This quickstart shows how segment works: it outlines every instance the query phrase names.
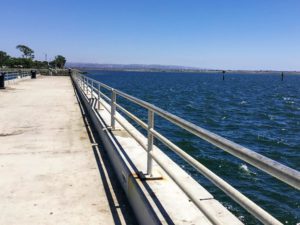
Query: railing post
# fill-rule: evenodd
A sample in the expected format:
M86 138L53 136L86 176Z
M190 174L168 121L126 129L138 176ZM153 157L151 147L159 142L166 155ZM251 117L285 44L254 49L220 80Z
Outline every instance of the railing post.
M85 79L86 78L82 77L82 85L83 93L85 93Z
M86 81L87 79L87 97L89 100L89 79L87 77Z
M88 81L86 77L85 79L85 93L87 97L88 95Z
M83 76L82 78L82 84L83 94L85 91L85 81Z
M147 176L148 174L151 178L152 176L152 158L151 154L150 154L153 149L153 135L150 130L153 129L154 125L154 112L152 110L148 109L148 130L147 128L148 136L147 134L148 139L147 156Z
M116 91L115 93L114 89L110 90L112 91L111 96L111 129L114 130L115 130L115 120L116 104Z
M100 95L101 91L100 89L101 87L100 83L98 83L98 110L100 110L101 104L100 102L101 98L101 93Z
M90 95L91 93L91 99L93 99L93 83L94 83L92 79L91 84L91 90Z

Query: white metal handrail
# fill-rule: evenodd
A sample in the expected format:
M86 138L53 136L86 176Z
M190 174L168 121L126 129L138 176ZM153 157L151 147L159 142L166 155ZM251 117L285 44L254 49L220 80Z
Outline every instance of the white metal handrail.
M94 96L93 91L98 94L98 109L102 105L111 113L111 128L115 130L115 119L148 153L147 164L147 174L152 175L152 158L164 169L177 184L191 199L198 208L215 224L219 224L217 220L200 204L196 196L189 196L191 195L187 187L178 180L175 175L170 172L156 156L153 150L153 139L156 138L187 162L203 175L254 216L265 224L281 224L280 222L252 201L215 174L180 148L154 129L154 115L156 114L180 127L235 156L261 170L266 172L272 176L297 189L300 190L300 172L284 165L244 147L206 130L174 115L151 104L118 90L112 88L100 82L81 74L75 73L75 80L87 95ZM148 110L148 125L123 107L116 103L117 96L122 97L134 103L139 105ZM116 114L116 109L120 110L136 122L143 128L147 130L147 137L148 143L138 137L123 124ZM104 104L100 104L100 95L110 103L110 109ZM101 86L111 92L111 98L101 92ZM94 86L96 83L97 87Z

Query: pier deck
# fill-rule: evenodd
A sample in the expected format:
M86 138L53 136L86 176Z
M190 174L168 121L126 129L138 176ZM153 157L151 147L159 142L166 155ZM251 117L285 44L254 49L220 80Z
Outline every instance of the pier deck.
M109 179L111 175L102 164L104 163L101 154L97 154L98 148L93 145L85 124L69 77L46 77L42 76L35 80L25 80L4 90L0 90L0 197L0 224L90 224L122 224L135 223L123 194L114 192L116 184Z

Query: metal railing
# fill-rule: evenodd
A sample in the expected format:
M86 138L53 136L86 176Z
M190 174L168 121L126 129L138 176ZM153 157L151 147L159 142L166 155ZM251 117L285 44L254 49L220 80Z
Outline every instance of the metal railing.
M198 196L194 196L190 188L180 181L177 177L162 161L153 150L153 143L154 137L160 141L203 175L236 202L264 224L283 224L251 200L229 184L183 150L161 134L155 130L154 115L158 115L163 118L193 134L240 159L263 171L293 187L300 190L300 172L288 167L249 149L193 124L172 114L149 103L127 94L121 91L112 88L96 80L75 72L73 75L75 81L88 98L96 98L98 102L97 106L99 110L103 106L111 115L111 129L114 130L116 121L141 145L143 149L147 151L147 174L152 176L152 161L154 160L174 181L193 202L207 217L213 224L221 224L216 217L205 206L198 198ZM117 103L117 97L122 97L148 110L148 124L144 122L136 116ZM117 109L124 113L147 131L147 143L130 130L122 121L116 113ZM101 87L111 92L111 99L101 91Z
M17 81L26 77L30 76L30 71L0 71L1 74L4 74L4 79L7 83L8 85L11 84L15 83Z

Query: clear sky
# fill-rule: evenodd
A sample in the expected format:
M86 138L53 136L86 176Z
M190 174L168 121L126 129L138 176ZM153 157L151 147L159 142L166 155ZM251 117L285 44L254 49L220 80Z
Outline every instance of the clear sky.
M68 0L53 0L49 1L41 0L0 0L0 49L13 56L21 55L14 47L19 44L25 44L35 50L36 59L44 59L45 52L51 60L57 54L63 54L69 62L116 63L129 64L133 63L142 64L159 64L193 66L204 68L229 69L264 69L287 70L300 70L300 0L155 0Z

